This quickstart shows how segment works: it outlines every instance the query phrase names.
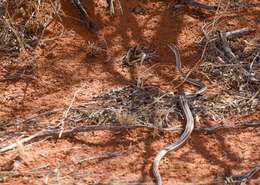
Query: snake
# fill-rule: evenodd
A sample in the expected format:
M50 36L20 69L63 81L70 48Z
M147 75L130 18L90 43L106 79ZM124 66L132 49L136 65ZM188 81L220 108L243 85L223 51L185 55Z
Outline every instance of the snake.
M153 162L153 167L152 169L154 177L155 177L156 185L163 185L161 176L159 172L159 165L162 158L168 153L173 150L176 150L182 146L187 140L191 134L194 128L194 119L188 103L188 99L195 98L202 95L207 90L207 86L205 84L198 80L189 77L184 75L182 71L181 64L181 60L180 53L178 47L174 44L172 43L167 46L172 50L175 55L176 63L176 72L179 73L184 81L189 83L195 86L200 87L194 92L181 92L180 95L176 95L174 98L179 100L180 106L184 114L186 122L185 130L184 131L181 135L175 142L164 147L156 156Z

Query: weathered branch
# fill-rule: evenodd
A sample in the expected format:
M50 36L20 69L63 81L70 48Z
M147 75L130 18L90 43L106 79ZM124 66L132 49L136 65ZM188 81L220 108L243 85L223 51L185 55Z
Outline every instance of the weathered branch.
M258 120L259 121L248 122L244 122L236 124L232 126L222 125L217 125L209 127L199 128L195 128L194 130L198 132L205 132L209 134L212 133L219 131L217 130L230 129L234 129L254 127L257 128L255 127L260 127L260 121Z
M125 155L127 153L126 151L124 152L116 152L101 154L93 156L87 157L84 158L77 161L76 160L76 164L82 163L86 161L95 160L105 159L112 158Z
M111 130L115 131L131 129L144 128L153 130L158 128L150 124L144 125L139 124L135 125L122 125L118 126L100 125L91 125L78 127L71 129L64 130L62 134L62 138L67 137L75 135L79 133L106 130ZM53 129L51 130L47 130L41 131L31 136L24 138L17 142L7 146L0 148L0 154L14 149L20 144L27 144L40 139L48 137L58 137L61 131L61 129ZM199 132L203 132L208 134L216 132L219 130L224 129L249 128L247 127L260 127L260 121L255 121L253 122L245 122L239 123L233 126L218 125L210 127L199 128L195 128L194 131ZM161 131L174 132L182 132L183 129L179 128L175 128L177 129L160 129Z
M225 182L228 183L232 183L232 184L236 183L240 183L242 185L242 184L246 184L256 173L260 171L260 165L259 165L255 167L249 171L244 174L245 175L239 176L233 176L225 177Z
M229 45L228 40L227 42L227 37L225 32L219 32L220 39L222 44L222 47L225 53L230 59L235 60L237 59L237 57L233 52Z
M183 2L189 6L191 6L197 8L205 9L210 11L214 11L217 10L217 6L212 6L196 2L197 1L191 0L186 0Z
M84 126L73 128L74 129L63 130L62 135L62 137L67 137L72 136L79 133L83 132L87 132L105 130L122 130L131 129L142 128L155 129L155 127L154 126L146 125L129 125L115 126L95 125L87 125L89 126ZM38 132L37 133L33 135L20 140L16 143L14 143L5 147L0 148L0 154L11 150L16 148L18 144L26 144L42 138L51 137L58 137L62 129L53 129L51 130L46 130Z
M88 13L82 5L80 1L81 0L72 0L73 3L78 10L79 10L84 22L85 22L86 25L92 32L96 32L96 28L97 29L95 24L93 20L91 18Z
M231 31L225 33L225 36L228 38L232 38L239 37L243 35L252 33L256 31L255 29L246 28L242 28L240 29L239 29Z

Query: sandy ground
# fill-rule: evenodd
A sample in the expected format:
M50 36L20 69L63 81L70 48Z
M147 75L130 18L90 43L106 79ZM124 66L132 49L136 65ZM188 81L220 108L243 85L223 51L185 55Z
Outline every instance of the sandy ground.
M148 82L163 89L171 89L175 84L170 83L175 76L174 57L166 45L171 42L176 43L180 48L185 68L189 69L201 58L202 49L193 44L201 37L201 29L204 20L213 15L203 14L196 10L186 8L173 10L170 5L174 1L151 1L121 0L123 15L118 12L116 16L112 17L108 13L104 0L92 1L82 0L82 4L86 7L96 23L99 30L97 34L90 33L86 27L80 22L80 15L68 0L61 0L62 9L66 15L61 16L63 25L65 29L63 36L55 40L48 41L40 47L36 48L31 55L25 53L18 57L1 57L0 75L5 73L4 65L22 63L34 64L35 80L21 80L6 82L0 82L0 120L21 120L45 111L59 108L63 108L69 104L74 93L82 84L86 84L75 100L75 104L88 101L93 96L113 88L133 83L137 77L138 69L134 67L126 68L121 65L119 59L129 46L135 44L141 44L147 46L158 53L159 57L155 62L157 66L151 69L148 74ZM42 167L48 165L48 170L40 175L19 175L3 180L2 184L153 184L154 180L151 171L151 164L156 154L163 146L176 140L179 134L171 133L156 136L147 131L137 130L124 132L108 132L102 131L90 133L80 134L73 138L55 140L51 139L37 142L25 147L23 159L16 171L22 172L34 169L40 171ZM258 164L260 160L259 149L259 129L255 128L223 130L207 135L194 132L186 145L176 152L172 152L161 161L160 171L165 184L224 184L219 178L232 175L241 175ZM223 21L223 30L230 30L245 27L258 29L255 35L259 37L260 23L260 7L253 7L233 14ZM107 47L107 52L95 57L87 56L88 42L94 42ZM79 159L113 152L121 152L126 151L124 155L106 159L85 161L80 164L75 164ZM1 171L6 171L5 166L18 155L18 151L12 151L0 156ZM243 116L240 120L259 120L259 113ZM137 15L132 10L136 7L142 7L146 10L144 15ZM254 176L250 184L260 184L259 174ZM49 29L47 34L55 34L53 30L58 26L53 24ZM28 126L27 135L35 132L34 126ZM215 92L208 81L204 82L209 85L209 92ZM43 120L46 128L49 120ZM217 2L212 0L211 4Z

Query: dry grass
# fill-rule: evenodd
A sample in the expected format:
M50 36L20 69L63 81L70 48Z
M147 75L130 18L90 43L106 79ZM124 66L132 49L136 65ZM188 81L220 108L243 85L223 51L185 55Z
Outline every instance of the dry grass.
M120 88L116 89L107 92L93 99L91 104L82 105L75 107L73 107L68 115L67 121L69 121L71 126L82 123L84 124L93 124L102 125L100 124L119 125L125 124L128 125L149 125L151 124L158 128L162 129L171 127L173 122L179 119L178 115L175 111L179 112L177 108L176 101L172 101L172 94L164 92L157 88L153 87L145 86L142 88L135 86L127 86ZM156 100L161 97L163 97L159 100Z
M60 7L58 0L53 1L49 0L44 1L32 0L12 0L8 1L1 1L0 4L0 52L7 54L9 52L19 52L25 49L35 48L43 36L44 32L57 15Z
M96 43L94 42L88 42L87 44L87 48L86 50L87 56L92 57L96 57L102 54L106 53L106 50L104 49Z
M235 114L233 113L242 114L246 114L258 111L259 110L257 94L258 94L256 83L249 80L249 76L245 75L250 73L250 69L244 67L244 65L251 66L253 60L256 56L257 47L251 48L251 52L247 52L247 57L245 57L245 47L241 47L240 40L236 39L228 40L232 49L238 57L239 63L236 63L229 58L224 55L226 55L219 37L219 33L223 31L233 31L231 30L222 30L223 25L228 18L232 15L232 12L236 12L238 9L246 7L246 4L238 7L236 1L227 1L219 0L218 4L218 8L213 18L207 22L206 21L202 27L203 37L198 42L204 48L201 57L194 67L190 71L188 75L194 72L198 76L204 76L209 82L217 87L221 87L220 92L216 95L206 97L202 97L193 102L192 103L195 114L204 118L209 118L215 120L219 120ZM253 73L257 73L258 69L257 65L253 65ZM185 82L181 82L176 88L183 84ZM242 48L235 48L238 46Z
M121 111L116 112L116 118L120 124L125 124L129 125L137 123L136 122L136 116L127 112L121 110Z
M203 117L207 117L214 120L220 120L229 116L236 117L233 115L243 115L253 113L260 110L259 103L259 75L257 75L259 70L259 63L255 61L259 59L259 45L250 45L250 50L243 40L254 40L257 38L252 38L252 35L241 35L241 37L227 38L227 43L234 54L236 59L235 60L229 57L228 53L224 50L222 41L218 34L221 32L232 31L234 30L223 30L222 28L225 20L232 12L230 7L235 8L236 3L232 1L228 1L225 6L222 2L218 13L213 20L205 24L202 29L204 36L201 42L208 45L205 53L203 62L199 67L197 75L203 74L214 86L219 87L217 95L201 98L192 103L196 114L197 114Z

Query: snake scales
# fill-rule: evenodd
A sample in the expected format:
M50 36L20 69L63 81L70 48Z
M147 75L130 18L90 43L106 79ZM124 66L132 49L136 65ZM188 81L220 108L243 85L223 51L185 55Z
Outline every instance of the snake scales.
M195 98L200 95L201 95L207 90L207 86L200 81L185 76L181 69L181 61L180 54L179 50L176 45L172 44L168 44L169 48L174 52L176 59L176 72L180 74L184 81L196 86L199 87L198 90L192 93L186 92L185 91L173 98L179 100L181 108L184 113L186 121L186 125L185 129L180 138L179 138L173 143L168 145L159 152L156 156L153 163L153 169L152 169L156 182L157 185L162 185L162 180L161 176L159 172L159 164L161 159L169 152L177 149L183 145L191 134L193 130L194 126L194 119L188 104L188 99Z

